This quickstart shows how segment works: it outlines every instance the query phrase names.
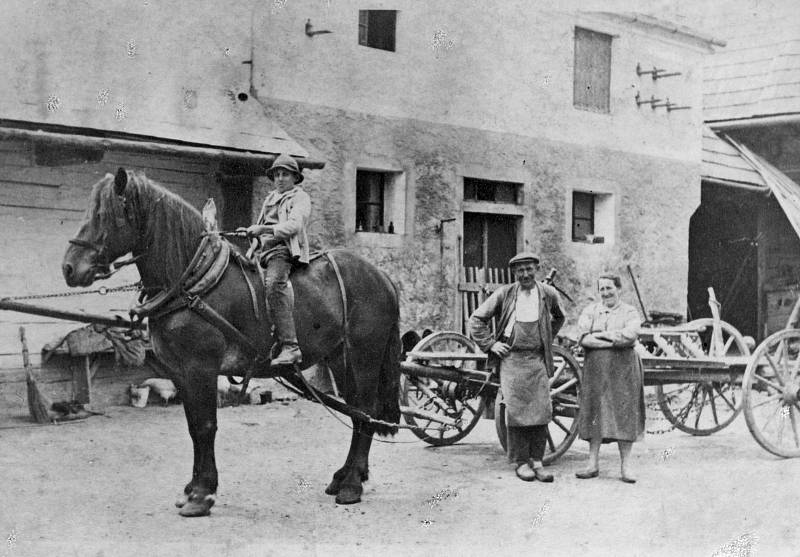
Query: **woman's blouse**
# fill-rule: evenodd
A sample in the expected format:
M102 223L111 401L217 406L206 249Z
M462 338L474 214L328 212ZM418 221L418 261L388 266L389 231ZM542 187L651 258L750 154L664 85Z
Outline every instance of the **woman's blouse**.
M613 340L615 346L632 346L638 338L640 323L640 317L637 310L631 305L621 302L612 308L608 308L601 301L590 305L583 310L578 320L579 338L589 333L606 332L611 334L607 335Z

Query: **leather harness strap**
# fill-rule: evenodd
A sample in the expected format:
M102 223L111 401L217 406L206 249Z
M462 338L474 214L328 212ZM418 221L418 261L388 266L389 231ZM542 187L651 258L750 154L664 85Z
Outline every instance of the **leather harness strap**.
M349 385L351 384L350 351L349 317L348 318L349 308L344 281L339 267L331 252L324 252L334 271L340 290L342 302L343 318L342 317L343 339L344 383L342 393L349 393Z

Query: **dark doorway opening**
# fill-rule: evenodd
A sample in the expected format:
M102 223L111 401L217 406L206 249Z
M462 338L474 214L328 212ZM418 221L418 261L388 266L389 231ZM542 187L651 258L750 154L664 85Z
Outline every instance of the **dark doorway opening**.
M704 183L701 192L701 203L690 220L688 290L687 306L690 320L710 316L708 288L713 286L717 300L721 303L721 318L736 327L743 335L758 337L758 219L760 199L757 194L725 186L720 186Z
M507 268L509 259L514 256L517 250L517 229L518 217L504 215L480 213L464 213L464 237L463 266L480 269L487 273L491 270Z

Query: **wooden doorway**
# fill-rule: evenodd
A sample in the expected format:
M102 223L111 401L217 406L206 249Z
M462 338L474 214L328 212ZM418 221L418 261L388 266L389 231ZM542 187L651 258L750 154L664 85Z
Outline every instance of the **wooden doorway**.
M756 194L726 187L703 184L700 205L690 220L689 240L688 309L690 319L711 316L708 300L708 287L714 287L717 300L721 303L721 318L736 327L743 335L758 337L759 292L758 281L758 215L762 205Z
M462 332L468 333L467 325L470 315L485 299L492 292L500 285L513 282L513 275L507 265L508 261L518 251L518 233L521 217L501 214L465 212L461 272L458 288L461 302L461 316Z

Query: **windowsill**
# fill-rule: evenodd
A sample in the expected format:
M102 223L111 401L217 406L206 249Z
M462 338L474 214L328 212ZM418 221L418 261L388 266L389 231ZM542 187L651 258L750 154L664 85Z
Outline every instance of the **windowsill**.
M610 115L611 113L610 109L602 109L594 107L585 106L579 105L574 104L573 107L577 110L603 115Z
M572 239L572 243L583 244L605 244L605 238L601 236L601 237Z
M358 245L369 247L399 247L403 245L404 234L396 233L366 232L364 231L357 231L353 233L354 242Z

